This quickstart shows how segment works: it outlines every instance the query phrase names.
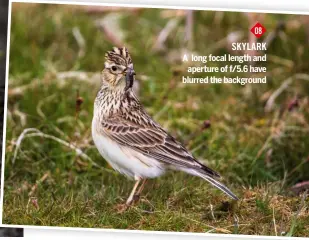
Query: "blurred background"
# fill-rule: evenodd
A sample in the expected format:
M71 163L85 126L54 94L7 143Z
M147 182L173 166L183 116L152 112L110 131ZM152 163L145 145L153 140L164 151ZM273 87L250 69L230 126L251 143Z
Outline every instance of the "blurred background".
M309 16L295 15L177 10L14 3L12 10L9 77L4 204L4 223L20 224L175 231L230 233L268 235L309 236L309 219L307 191L309 187L309 60ZM225 182L242 200L233 204L221 193L200 179L179 172L148 182L141 203L122 215L116 214L114 207L125 199L129 193L132 183L113 171L101 157L93 145L91 137L91 125L93 101L100 86L100 73L104 65L104 54L114 46L126 46L132 56L137 77L134 87L146 109L162 126L189 148L196 157L221 173ZM187 65L181 61L184 53L221 55L227 53L242 55L246 52L231 52L231 42L267 42L267 63L256 63L267 67L267 84L248 84L244 86L233 84L212 84L206 85L182 84L181 77L188 75L186 71ZM258 21L268 30L261 39L256 39L249 29ZM248 77L247 73L237 74L228 72L227 77L243 76ZM207 66L222 66L226 64L218 62ZM252 56L265 53L249 51ZM252 73L248 76L256 77L265 75ZM221 72L210 75L222 76Z

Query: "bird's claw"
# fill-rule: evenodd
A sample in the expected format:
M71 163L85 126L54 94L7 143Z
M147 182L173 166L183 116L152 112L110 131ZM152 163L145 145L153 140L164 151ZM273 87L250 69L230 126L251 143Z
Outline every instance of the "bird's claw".
M127 210L129 209L130 205L129 205L125 203L126 204L117 204L115 207L115 211L116 209L117 213L123 213Z

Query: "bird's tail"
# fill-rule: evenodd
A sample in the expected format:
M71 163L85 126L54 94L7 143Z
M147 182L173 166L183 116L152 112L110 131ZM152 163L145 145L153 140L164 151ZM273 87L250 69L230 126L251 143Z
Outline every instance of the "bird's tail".
M239 198L229 189L223 184L220 181L216 180L214 176L210 176L209 174L200 172L196 170L190 169L184 169L184 171L188 173L193 175L198 176L204 179L228 195L235 200L239 200Z

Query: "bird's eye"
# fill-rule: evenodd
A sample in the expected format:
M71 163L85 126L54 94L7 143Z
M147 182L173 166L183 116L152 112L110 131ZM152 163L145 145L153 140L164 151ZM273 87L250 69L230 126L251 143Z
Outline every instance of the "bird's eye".
M113 66L111 67L112 71L116 71L117 69L117 67L115 66Z

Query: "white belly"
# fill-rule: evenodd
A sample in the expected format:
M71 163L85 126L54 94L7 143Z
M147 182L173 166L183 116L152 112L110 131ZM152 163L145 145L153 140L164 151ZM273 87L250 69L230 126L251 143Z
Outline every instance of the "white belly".
M95 119L93 119L92 124L92 136L95 144L97 148L100 153L104 158L114 169L127 176L134 179L143 178L153 178L157 177L161 175L165 172L164 166L159 162L155 160L149 158L140 153L129 148L125 146L121 146L114 141L108 138L101 133L97 133L95 126L96 126Z

